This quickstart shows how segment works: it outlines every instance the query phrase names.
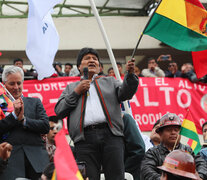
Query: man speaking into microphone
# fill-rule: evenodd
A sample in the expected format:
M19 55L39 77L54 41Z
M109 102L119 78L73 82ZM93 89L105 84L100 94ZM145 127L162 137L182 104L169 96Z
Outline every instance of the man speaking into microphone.
M86 175L91 180L100 180L101 165L103 167L104 175L107 180L124 180L124 150L123 131L124 127L121 115L120 102L131 99L136 92L139 83L138 78L134 73L134 61L128 61L126 66L127 72L122 83L113 77L98 76L100 61L97 51L91 48L84 48L80 50L77 59L77 66L81 75L81 80L68 85L61 95L55 107L56 114L61 118L68 117L68 127L69 133L74 142L77 160L86 162Z

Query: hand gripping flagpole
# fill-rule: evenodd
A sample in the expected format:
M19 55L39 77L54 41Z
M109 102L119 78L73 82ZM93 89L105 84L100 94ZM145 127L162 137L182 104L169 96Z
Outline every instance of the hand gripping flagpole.
M120 81L122 81L122 80L119 73L116 63L114 55L112 51L112 49L108 39L102 22L98 12L96 6L94 2L94 0L89 0L89 1L91 5L91 9L92 7L93 12L98 24L102 34L105 44L106 45L108 54L113 68L115 73L116 78ZM131 112L128 105L127 101L125 101L123 102L125 110L125 111L130 114L131 114Z

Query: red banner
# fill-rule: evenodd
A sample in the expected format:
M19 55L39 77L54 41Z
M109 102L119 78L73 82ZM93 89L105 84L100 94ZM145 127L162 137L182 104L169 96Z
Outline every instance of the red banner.
M156 120L166 113L170 112L178 114L183 120L186 114L186 109L190 109L192 115L196 125L198 132L201 133L201 127L204 122L207 121L207 85L203 84L191 83L189 80L180 78L145 78L139 78L140 80L138 91L130 102L133 114L135 119L138 123L142 131L151 131L152 127ZM55 115L54 111L54 107L58 99L62 92L69 83L79 80L79 77L63 77L61 78L55 78L45 79L41 81L35 80L29 80L24 82L24 90L23 92L24 96L33 97L37 97L41 99L48 115L48 116Z

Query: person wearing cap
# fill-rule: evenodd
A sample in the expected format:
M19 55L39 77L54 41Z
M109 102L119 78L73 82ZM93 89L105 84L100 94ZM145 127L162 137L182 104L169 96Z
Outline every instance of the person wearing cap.
M157 166L159 167L157 168L162 170L162 174L160 180L198 180L200 179L197 173L196 172L196 165L193 156L187 152L182 150L174 150L167 155L162 166Z
M95 180L100 179L100 175L101 165L102 165L106 180L124 180L124 141L123 136L124 125L121 114L120 102L131 99L136 92L138 87L138 78L134 73L134 61L128 61L127 66L127 72L124 78L123 83L110 76L98 76L100 60L97 51L91 48L84 48L80 50L77 59L77 66L81 74L81 80L77 82L71 83L68 85L61 95L55 107L55 111L58 117L62 118L68 117L68 129L75 146L76 157L79 162L83 161L86 162L86 175L91 180Z
M161 143L158 145L151 148L147 151L143 160L142 159L141 172L141 176L143 180L160 180L161 174L161 170L156 167L158 166L162 166L165 158L169 153L175 149L180 149L188 152L194 157L196 165L196 169L201 179L207 179L207 165L203 158L201 157L199 153L195 155L190 147L191 146L181 144L180 141L181 137L179 133L180 132L181 124L180 118L175 114L171 113L168 113L161 117L159 126L156 130L156 132L160 135L161 139Z

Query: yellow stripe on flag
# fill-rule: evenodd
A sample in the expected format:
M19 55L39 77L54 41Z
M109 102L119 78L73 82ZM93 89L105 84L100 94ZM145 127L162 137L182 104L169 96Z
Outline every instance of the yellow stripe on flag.
M195 147L196 149L197 143L197 142L193 140L191 147L194 152Z
M183 127L192 131L196 133L197 133L197 132L194 122L191 121L187 119L184 119L183 124L182 122L182 127Z
M156 13L166 17L178 23L179 24L184 26L187 27L186 9L186 8L184 0L162 0L162 1L157 10L156 9Z
M200 25L202 21L206 18L207 18L207 14L206 10L202 9L203 8L190 4L192 3L186 2L187 18L187 24L188 28L190 28L192 30L205 36L207 36L207 34L203 33L202 32L200 29Z
M50 180L56 180L56 172L55 168L53 172L52 179Z
M83 180L83 178L79 170L76 174L76 176L78 179L79 180Z

